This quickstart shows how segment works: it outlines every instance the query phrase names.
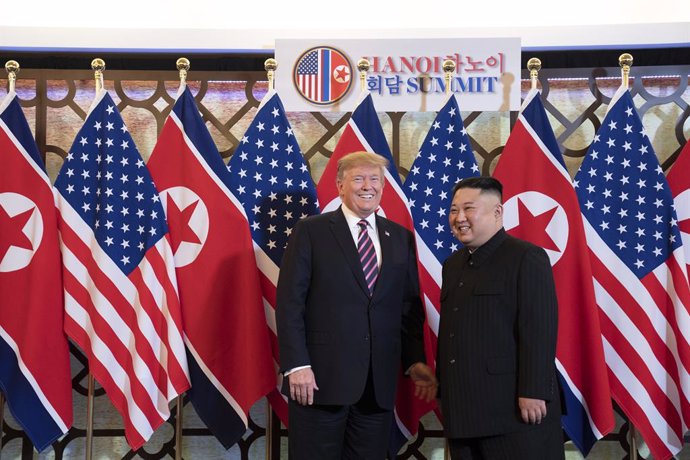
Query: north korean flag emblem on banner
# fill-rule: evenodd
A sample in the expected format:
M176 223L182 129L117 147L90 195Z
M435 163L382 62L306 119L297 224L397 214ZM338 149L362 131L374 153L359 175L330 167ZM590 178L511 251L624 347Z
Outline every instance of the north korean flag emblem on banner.
M332 47L322 46L312 48L304 52L296 62L293 73L293 82L300 95L310 102L319 105L331 105L347 94L352 83L352 65L344 53Z

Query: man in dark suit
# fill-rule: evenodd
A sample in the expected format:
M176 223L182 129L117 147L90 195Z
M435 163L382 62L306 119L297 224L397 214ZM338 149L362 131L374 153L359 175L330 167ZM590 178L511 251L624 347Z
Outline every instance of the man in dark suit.
M417 396L428 401L436 397L436 381L433 373L425 363L422 326L424 315L419 294L417 268L413 236L409 231L395 223L375 214L381 200L387 160L379 155L365 152L357 152L345 156L338 163L337 184L342 205L338 210L303 219L295 226L282 262L278 284L276 317L280 350L281 370L284 374L283 391L289 398L289 455L292 460L362 459L380 460L385 458L391 426L398 372L401 366L415 382Z
M507 235L503 227L502 186L498 180L488 177L462 179L454 188L449 220L451 231L464 246L444 262L437 363L443 419L452 459L521 460L555 460L564 458L563 441L560 425L560 400L555 365L557 325L557 301L550 263L546 253L542 248Z

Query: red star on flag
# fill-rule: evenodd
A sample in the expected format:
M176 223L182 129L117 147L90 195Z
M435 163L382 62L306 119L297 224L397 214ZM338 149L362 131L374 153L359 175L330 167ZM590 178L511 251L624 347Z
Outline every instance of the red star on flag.
M551 221L558 208L557 206L538 215L534 215L520 199L518 199L518 205L519 225L510 232L518 238L526 239L543 248L555 251L560 252L558 247L547 232L546 228Z
M0 241L0 261L3 258L11 246L32 250L33 246L29 238L23 232L24 227L32 215L35 208L33 208L13 216L9 216L5 210L0 205L0 228L2 228L3 237Z
M179 238L171 238L173 255L175 254L181 243L186 242L200 244L201 242L194 230L189 226L189 222L194 211L199 201L198 200L192 203L185 208L181 210L168 194L167 201L167 214L170 225L177 227L175 231L170 233L175 235Z

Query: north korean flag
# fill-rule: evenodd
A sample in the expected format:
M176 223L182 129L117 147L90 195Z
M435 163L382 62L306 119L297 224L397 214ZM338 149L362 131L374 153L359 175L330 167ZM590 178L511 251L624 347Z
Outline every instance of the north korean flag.
M55 206L53 191L34 140L15 93L11 91L0 105L0 226L0 389L7 399L10 410L40 452L69 430L72 423L72 394L68 342L63 330L63 302L62 277Z
M563 427L581 452L586 455L596 441L611 431L615 426L601 336L600 326L584 229L576 194L545 111L538 90L532 90L525 99L519 118L511 133L493 175L503 183L504 215L504 226L510 234L538 245L545 249L550 258L556 287L559 307L559 320L556 362L565 394L566 412L562 419Z
M187 394L200 417L224 446L228 449L239 440L248 426L248 411L255 402L274 388L276 379L251 236L247 220L240 204L229 188L229 174L200 115L190 90L186 87L174 105L148 163L150 171L166 211L174 254L183 318L183 327L192 387Z

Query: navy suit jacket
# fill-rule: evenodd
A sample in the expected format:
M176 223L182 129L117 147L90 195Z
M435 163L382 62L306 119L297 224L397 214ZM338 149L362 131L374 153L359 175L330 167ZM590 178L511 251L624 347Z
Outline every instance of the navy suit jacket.
M276 316L280 354L281 373L299 366L311 365L319 390L315 392L314 404L347 405L356 403L363 394L370 367L377 404L382 408L393 409L397 378L401 364L406 368L418 361L425 362L422 327L424 315L419 294L419 285L413 236L407 229L378 215L376 219L381 248L382 263L373 295L369 295L356 246L342 210L338 210L303 219L294 227L283 259L278 283ZM289 394L286 377L282 392Z

